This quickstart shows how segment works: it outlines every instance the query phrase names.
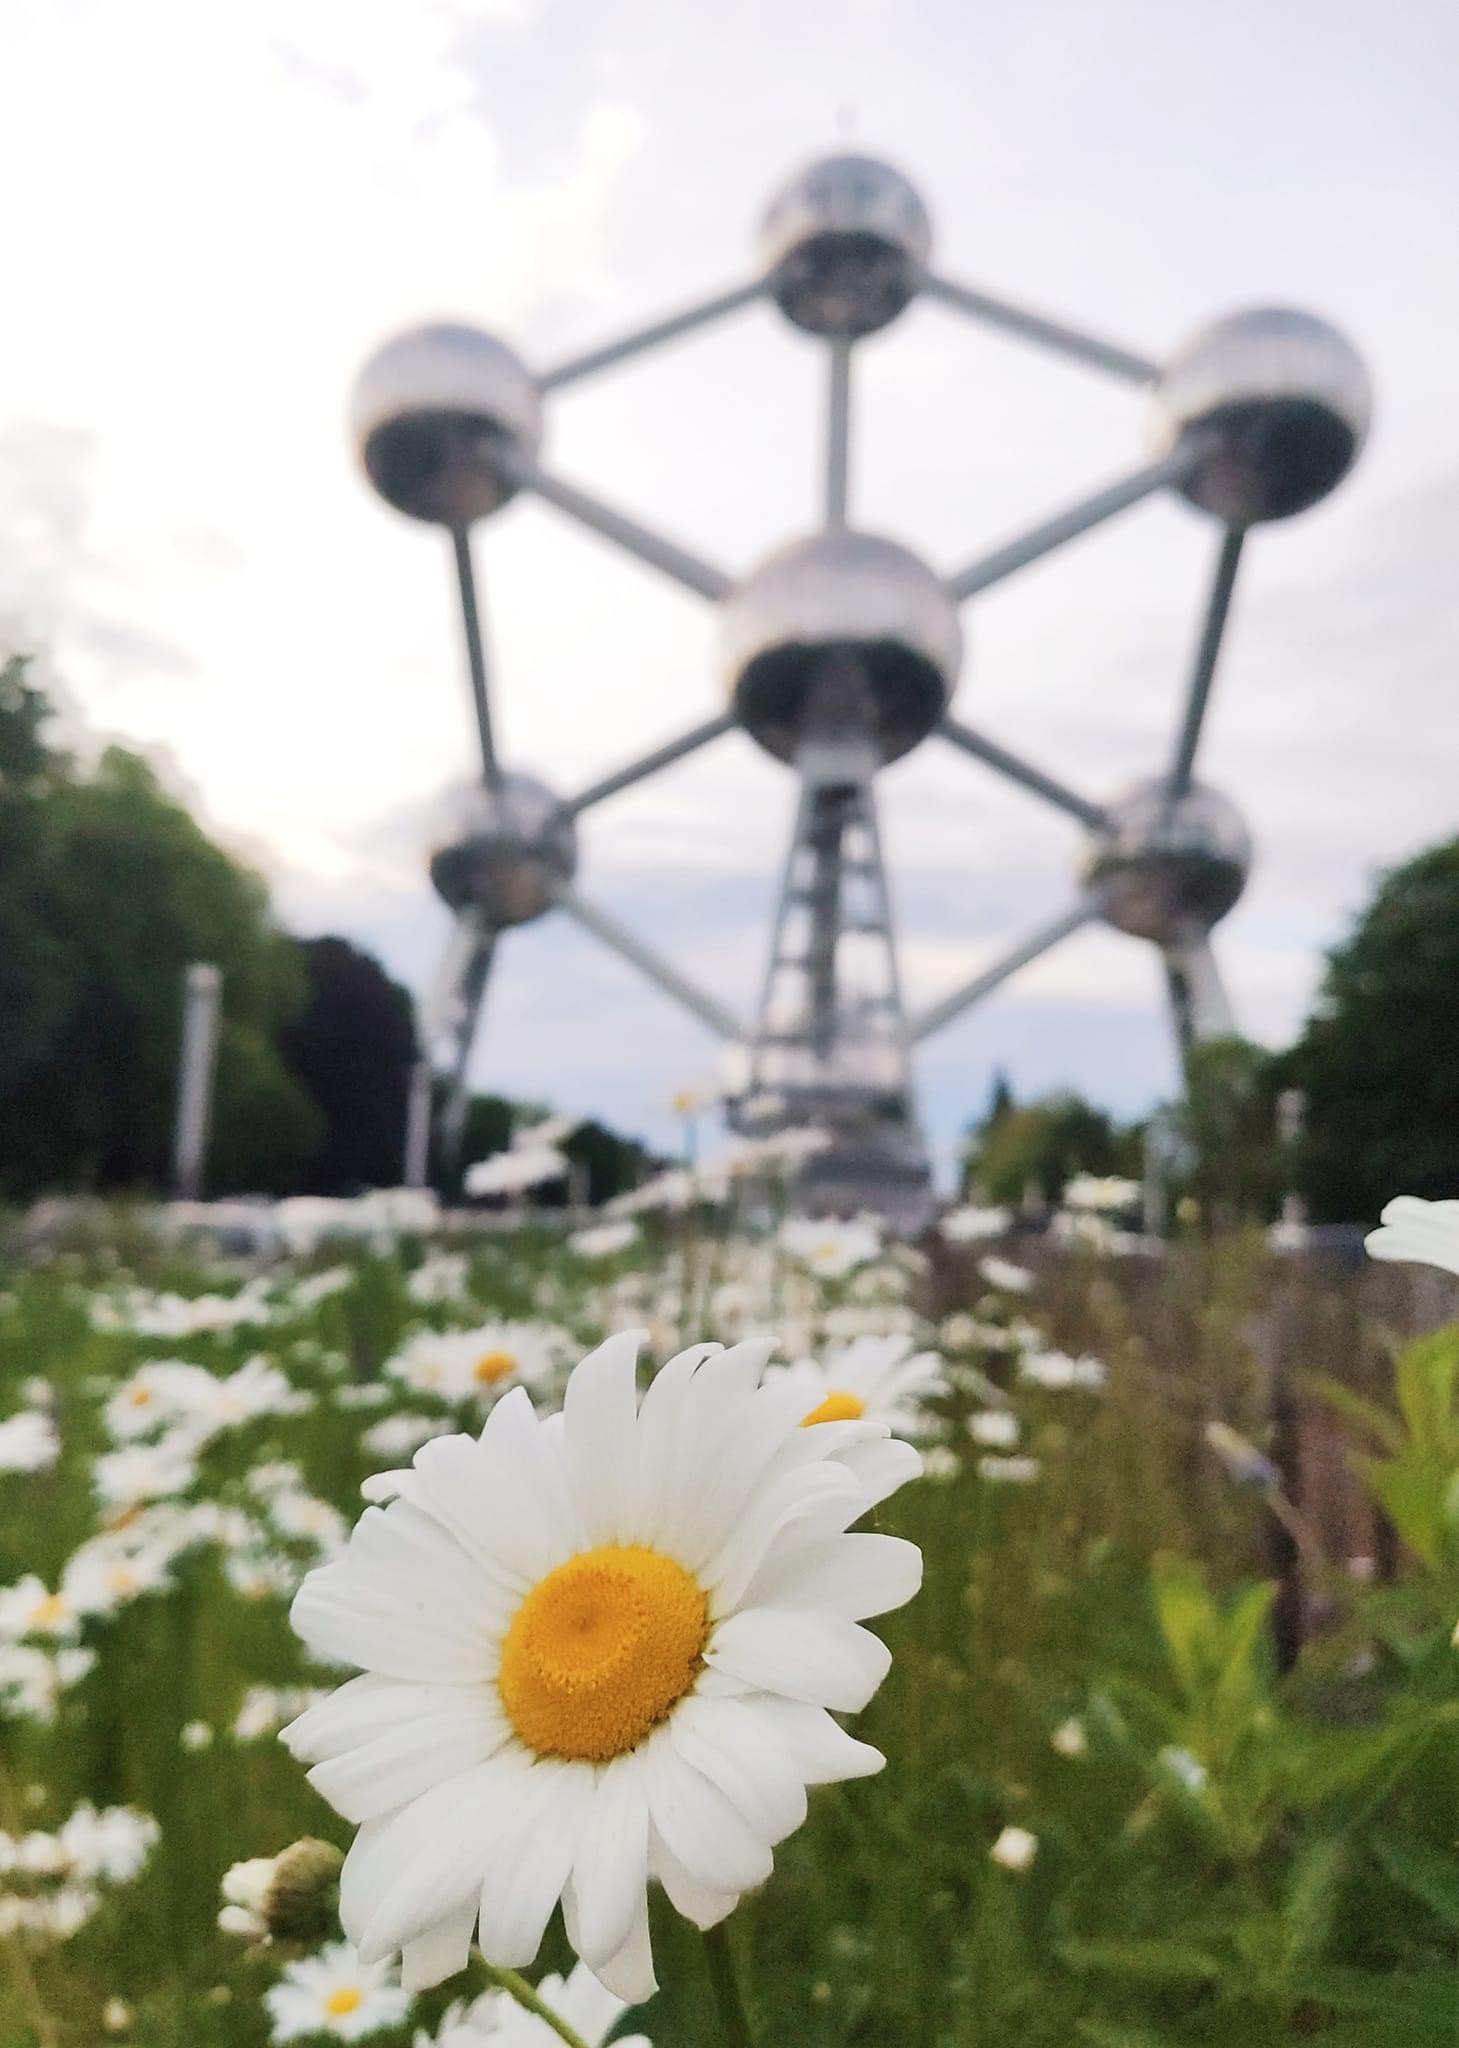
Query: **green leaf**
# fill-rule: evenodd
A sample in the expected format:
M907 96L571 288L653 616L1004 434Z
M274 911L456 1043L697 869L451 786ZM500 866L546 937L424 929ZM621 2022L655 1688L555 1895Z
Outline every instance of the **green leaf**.
M1147 1982L1198 1984L1213 1983L1221 1976L1221 1965L1216 1959L1192 1944L1170 1939L1071 1940L1062 1945L1059 1952L1066 1964L1074 1970L1120 1976Z
M1449 1326L1406 1347L1398 1363L1396 1389L1398 1404L1406 1422L1413 1448L1426 1456L1438 1458L1451 1466L1459 1450L1459 1416L1456 1412L1456 1386L1459 1382L1459 1328Z
M1373 1837L1372 1848L1393 1880L1426 1905L1450 1928L1459 1929L1459 1853L1444 1851L1421 1839L1402 1840L1387 1834Z
M1376 1404L1326 1375L1310 1373L1301 1376L1299 1384L1304 1391L1310 1392L1347 1419L1369 1431L1391 1452L1400 1452L1406 1440L1403 1429L1397 1419Z

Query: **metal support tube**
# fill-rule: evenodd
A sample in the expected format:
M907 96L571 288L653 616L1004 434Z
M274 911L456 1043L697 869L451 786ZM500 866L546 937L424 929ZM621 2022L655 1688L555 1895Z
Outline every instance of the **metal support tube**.
M434 1077L429 1058L422 1052L412 1066L407 1099L402 1184L407 1187L418 1188L426 1186L429 1178L429 1154L434 1088Z
M691 332L751 304L763 296L766 288L763 280L755 279L656 321L617 340L567 360L539 376L538 385L543 392L555 390L601 370L619 364L647 350Z
M643 562L701 596L718 603L731 591L731 581L725 574L613 508L523 458L503 456L500 465L521 488L530 489L548 503Z
M468 1065L494 953L495 934L477 925L471 928L471 948L461 971L451 1023L450 1063L447 1075L447 1093L441 1121L442 1153L448 1170L457 1164L464 1134L468 1095Z
M1163 956L1170 1006L1180 1056L1183 1066L1195 1046L1203 1041L1235 1035L1235 1019L1207 933L1197 930L1163 950Z
M1096 917L1099 906L1091 899L1084 899L1052 924L1042 929L995 964L913 1019L910 1028L911 1040L917 1042L937 1031L966 1009L997 989L1006 980Z
M1080 796L1040 770L1004 749L981 733L951 718L944 718L937 729L944 738L997 772L1071 815L1088 828L1098 830L1108 823L1108 815L1104 808Z
M1169 797L1172 805L1189 790L1197 751L1229 611L1244 541L1244 529L1229 526L1222 537L1213 584L1197 647L1183 724L1178 738L1170 776Z
M1097 339L1052 320L941 276L927 277L924 288L927 295L976 320L989 324L1044 348L1077 359L1117 377L1137 383L1150 383L1160 374L1158 364L1120 346Z
M472 557L469 527L461 526L451 528L460 597L464 637L472 696L478 732L483 775L487 787L495 793L499 785L500 773L494 744L479 605Z
M825 525L828 530L839 531L846 528L848 505L852 343L848 338L833 338L829 347Z
M691 729L679 737L596 782L565 802L563 808L569 816L576 817L590 807L632 786L638 782L685 757L733 728L736 721L728 714L723 714Z
M717 1034L730 1040L744 1036L742 1025L724 1005L692 983L600 908L587 902L568 886L558 890L556 900L576 921Z
M950 593L960 602L986 589L1165 487L1180 483L1201 457L1202 449L1193 441L1182 443L1167 456L1140 469L974 563L946 581Z
M214 964L194 961L184 971L183 1013L174 1142L174 1188L179 1199L196 1200L202 1192L210 1127L222 984L221 970Z

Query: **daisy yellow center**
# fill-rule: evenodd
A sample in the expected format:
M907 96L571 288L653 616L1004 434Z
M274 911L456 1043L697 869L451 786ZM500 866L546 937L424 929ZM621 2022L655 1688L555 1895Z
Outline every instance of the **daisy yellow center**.
M325 2003L325 2011L331 2017L344 2017L357 2011L363 2003L363 1992L355 1987L343 1987L330 1994Z
M42 1599L33 1611L32 1625L43 1628L55 1626L65 1618L67 1611L66 1601L59 1593L53 1593Z
M135 1407L142 1407L148 1405L152 1398L152 1392L145 1386L135 1388L130 1395L130 1403Z
M516 1369L517 1361L513 1353L498 1348L482 1355L473 1367L473 1378L478 1384L491 1385L509 1375Z
M823 1401L802 1419L802 1427L826 1422L858 1420L865 1414L865 1402L848 1391L832 1390Z
M509 1719L521 1740L536 1753L601 1762L635 1748L693 1686L708 1631L707 1598L695 1579L675 1561L645 1547L606 1546L574 1556L540 1581L525 1598L510 1625L503 1646L498 1688Z

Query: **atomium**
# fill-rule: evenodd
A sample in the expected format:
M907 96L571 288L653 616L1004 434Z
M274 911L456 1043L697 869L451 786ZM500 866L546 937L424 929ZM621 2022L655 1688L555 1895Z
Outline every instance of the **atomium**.
M793 543L764 561L726 598L721 615L722 656L738 721L761 746L782 761L792 761L810 731L866 726L882 762L898 758L928 736L947 710L962 658L962 634L955 604L935 574L908 551L887 540L860 532L830 531Z
M559 908L727 1043L736 1077L725 1102L732 1124L754 1135L814 1125L830 1140L807 1159L798 1199L827 1211L878 1207L907 1224L929 1213L929 1177L916 1112L911 1051L1071 934L1098 922L1151 945L1162 963L1179 1047L1233 1028L1209 933L1240 897L1251 865L1250 839L1235 808L1194 774L1248 530L1312 506L1340 483L1361 450L1372 406L1367 374L1350 344L1323 320L1279 308L1239 312L1209 324L1164 363L932 269L932 227L923 201L901 172L865 156L835 156L799 172L769 205L754 272L714 296L535 372L504 344L467 326L426 326L388 342L360 373L351 410L356 449L371 485L395 509L450 530L480 754L481 782L453 798L430 868L455 927L423 1032L428 1050L413 1091L406 1180L423 1179L433 1103L448 1145L461 1128L468 1059L486 984L504 934ZM1142 393L1153 414L1154 456L944 576L851 518L857 347L919 298ZM1164 769L1108 803L1075 789L949 710L964 656L963 607L1036 562L1159 493L1181 496L1215 525L1211 574ZM738 579L542 464L542 399L759 302L825 345L824 522ZM471 533L519 492L530 494L717 609L728 707L564 799L498 762ZM759 1004L747 1022L579 889L576 823L586 812L737 728L792 773L797 796ZM1074 896L1046 924L918 1013L905 1004L878 821L878 772L934 737L1080 824L1087 852Z
M1154 390L1157 448L1165 453L1184 444L1198 455L1181 488L1192 503L1230 523L1244 525L1291 516L1316 504L1341 482L1359 453L1371 418L1371 388L1366 369L1350 342L1326 322L1299 311L1268 307L1230 315L1204 328L1171 359Z
M1119 930L1162 946L1183 943L1195 932L1204 937L1237 903L1250 873L1252 850L1250 835L1233 803L1213 789L1195 782L1174 799L1165 779L1147 779L1108 806L1106 822L1096 831L1082 877L1105 921Z
M522 773L503 773L494 785L470 784L448 794L442 812L438 842L430 855L430 876L439 896L453 912L476 912L491 929L505 929L533 921L551 909L577 868L576 834L570 814L540 781Z
M892 322L916 296L932 248L931 220L917 191L901 173L876 159L847 154L815 163L791 180L773 199L760 229L760 255L771 296L788 319L809 333L830 338L862 338Z
M367 362L356 380L350 411L357 452L373 486L388 503L411 517L460 529L502 508L516 489L503 457L535 457L541 438L541 405L536 383L507 346L467 325L441 323L405 332L388 342Z

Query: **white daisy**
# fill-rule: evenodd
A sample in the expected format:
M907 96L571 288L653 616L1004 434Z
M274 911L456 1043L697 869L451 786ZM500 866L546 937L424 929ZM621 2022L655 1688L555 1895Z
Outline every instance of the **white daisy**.
M50 1415L36 1410L20 1412L0 1422L0 1472L17 1473L34 1473L49 1470L59 1456L60 1444Z
M386 1372L418 1392L431 1393L454 1404L471 1399L491 1401L515 1383L536 1385L551 1373L556 1357L555 1333L539 1326L517 1322L488 1323L469 1330L443 1332L420 1330L386 1363Z
M877 1225L867 1217L848 1222L791 1216L780 1226L778 1240L783 1249L823 1279L838 1280L878 1256L881 1250L881 1234Z
M820 1363L808 1358L767 1373L767 1383L795 1389L804 1424L865 1419L883 1425L896 1436L915 1435L926 1423L917 1403L920 1397L945 1387L943 1360L931 1351L911 1355L912 1339L907 1336L861 1336Z
M1074 1357L1058 1351L1043 1351L1025 1355L1018 1363L1018 1377L1022 1382L1054 1391L1077 1389L1099 1392L1107 1381L1107 1369L1103 1362L1089 1355Z
M408 2016L410 1995L391 1982L391 1974L384 1963L364 1964L349 1943L338 1943L284 1968L280 1981L265 1994L264 2003L270 2018L272 2044L322 2035L352 2042L400 2024Z
M967 1425L969 1435L974 1443L987 1450L1010 1451L1016 1448L1020 1440L1021 1426L1018 1417L1007 1409L989 1409L973 1415Z
M981 1276L989 1286L1001 1292L1021 1294L1030 1291L1034 1284L1034 1275L1027 1269L995 1256L986 1256L980 1260L978 1269Z
M1378 1260L1429 1264L1459 1277L1459 1200L1429 1201L1413 1196L1397 1196L1382 1210L1381 1227L1368 1235L1364 1243L1370 1256Z
M1005 1208L967 1205L953 1209L942 1216L937 1227L943 1238L952 1243L967 1243L1004 1235L1010 1226L1011 1212Z
M495 1405L479 1438L438 1437L378 1492L396 1496L361 1518L344 1559L309 1575L293 1607L294 1626L314 1654L365 1670L285 1733L318 1790L360 1828L342 1874L344 1930L372 1963L403 1949L405 1984L424 1988L464 1967L474 1927L488 1961L513 1968L531 1963L559 1898L572 1946L614 1994L636 2003L654 1990L645 1887L656 1876L678 1911L707 1928L771 1874L773 1847L805 1819L807 1786L878 1770L884 1759L846 1734L827 1711L859 1711L887 1673L889 1652L858 1623L911 1598L922 1573L916 1546L888 1536L844 1532L919 1468L916 1452L864 1420L804 1429L796 1389L759 1383L767 1345L697 1346L667 1363L638 1403L637 1332L611 1339L571 1374L561 1415L542 1423L522 1388Z
M637 1241L639 1234L638 1228L629 1218L584 1228L569 1236L567 1242L569 1249L579 1258L593 1260L611 1257L624 1250Z

